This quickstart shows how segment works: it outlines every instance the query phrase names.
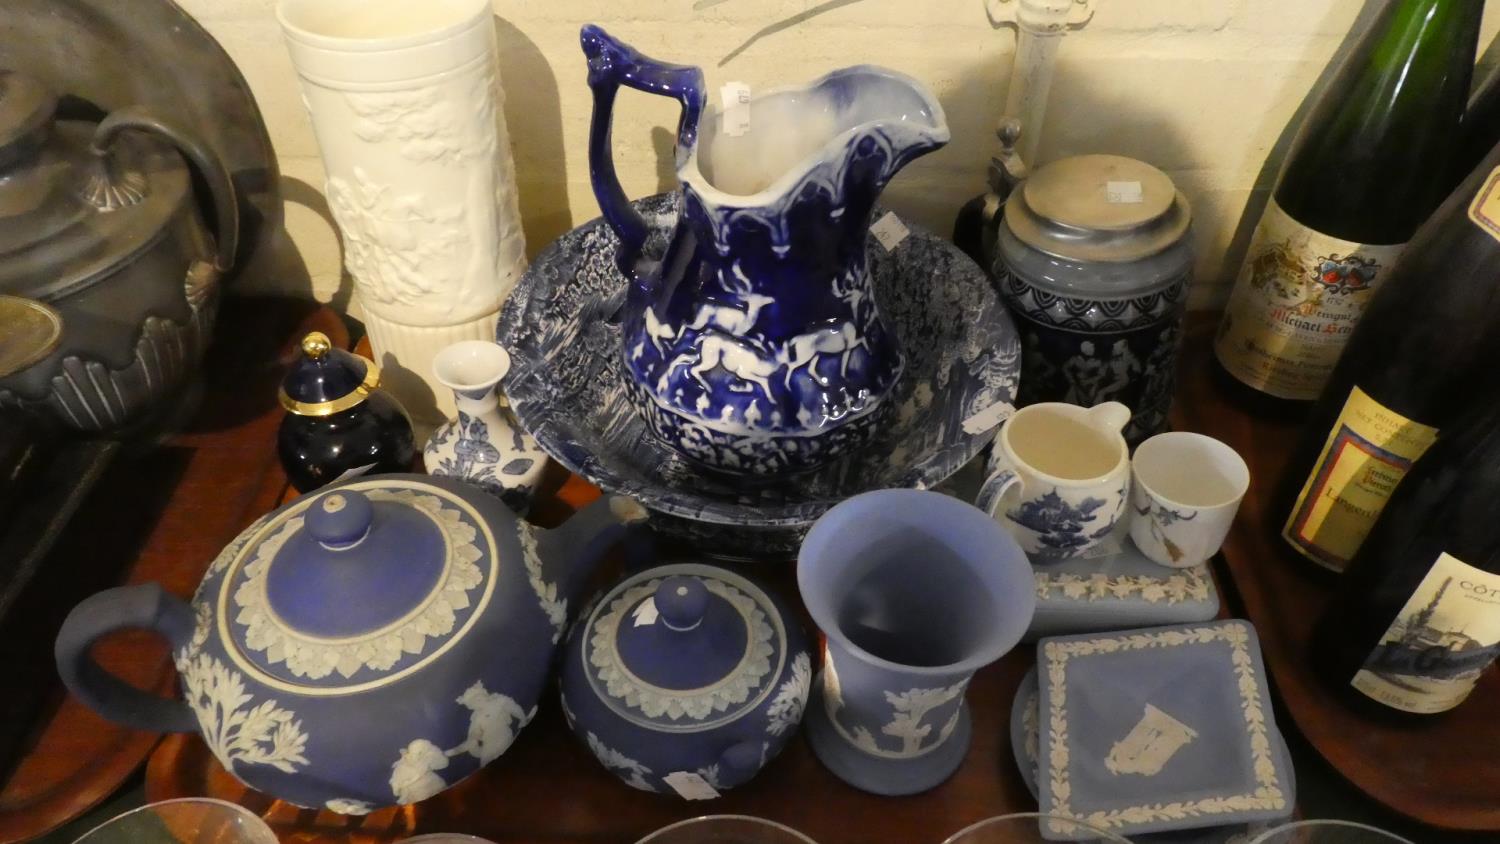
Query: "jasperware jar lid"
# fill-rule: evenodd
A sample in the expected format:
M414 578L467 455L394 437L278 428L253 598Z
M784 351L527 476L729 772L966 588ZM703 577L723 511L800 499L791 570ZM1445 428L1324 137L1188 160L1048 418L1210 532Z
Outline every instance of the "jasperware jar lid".
M1189 202L1163 171L1141 161L1116 155L1082 155L1054 161L1039 168L1007 199L1004 222L1020 241L1044 253L1071 261L1130 262L1160 253L1184 238L1192 218Z
M617 714L634 723L663 730L702 730L728 723L756 709L775 689L787 661L787 632L784 619L768 595L750 581L724 569L693 563L654 568L622 581L601 599L587 620L582 639L584 666L593 692Z

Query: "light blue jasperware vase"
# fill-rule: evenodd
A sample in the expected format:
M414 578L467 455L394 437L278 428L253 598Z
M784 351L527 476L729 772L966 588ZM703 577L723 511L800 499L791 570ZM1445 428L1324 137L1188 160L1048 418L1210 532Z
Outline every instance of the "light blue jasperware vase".
M914 794L937 786L959 767L968 749L973 728L963 693L974 673L1011 650L1030 624L1036 603L1032 569L1020 547L1000 525L974 506L935 491L883 490L859 495L834 507L814 524L799 553L797 577L804 604L828 641L806 720L810 743L821 762L838 777L862 790L885 795Z
M251 525L213 561L190 604L152 584L111 589L83 601L67 618L55 643L58 671L70 691L102 715L125 725L151 731L198 732L226 770L252 788L301 806L354 814L429 798L501 755L533 716L555 652L594 565L644 510L623 498L600 500L552 531L522 523L497 499L459 480L408 475L384 475L338 483L300 498ZM89 654L94 641L125 627L155 631L169 642L182 683L183 699L168 701L132 687L105 672Z
M592 25L581 31L594 103L589 155L592 184L605 220L621 240L616 263L631 281L620 315L623 361L632 400L661 440L707 466L733 473L768 476L815 467L859 446L880 426L882 408L904 367L898 340L881 318L867 262L867 239L877 199L888 181L908 162L947 143L950 134L940 104L919 82L898 73L866 65L835 71L805 87L760 92L727 114L705 108L706 86L700 69L651 60ZM646 243L650 227L628 201L616 176L610 146L614 100L621 85L673 98L682 104L676 147L676 172L682 191L681 215L665 247Z

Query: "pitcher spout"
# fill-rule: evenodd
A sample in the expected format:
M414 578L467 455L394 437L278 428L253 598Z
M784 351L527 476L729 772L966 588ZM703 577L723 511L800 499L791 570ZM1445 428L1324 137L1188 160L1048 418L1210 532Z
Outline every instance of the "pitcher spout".
M698 142L679 168L678 177L709 205L727 207L760 206L786 195L798 193L807 181L819 181L836 194L856 201L868 197L871 206L885 184L907 163L948 143L951 134L941 105L922 83L901 73L876 66L862 65L834 71L804 87L776 89L751 98L736 121L721 113L707 113L699 129ZM881 159L874 167L850 167L856 160Z

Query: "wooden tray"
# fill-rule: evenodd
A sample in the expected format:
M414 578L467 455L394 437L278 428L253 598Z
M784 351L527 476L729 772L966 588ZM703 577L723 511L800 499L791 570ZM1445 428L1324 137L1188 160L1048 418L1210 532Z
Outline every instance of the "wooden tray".
M282 411L274 398L283 367L301 334L316 327L341 344L349 341L342 322L331 310L292 300L230 298L225 304L216 339L203 368L203 399L189 429L161 444L123 447L48 556L48 570L37 575L6 619L0 646L6 695L34 694L33 732L14 768L0 775L0 844L32 838L60 826L108 797L144 762L159 736L114 726L62 692L52 661L52 643L64 616L81 598L111 585L156 581L180 596L190 595L207 564L230 538L281 498L287 486L273 447ZM175 676L165 646L147 634L120 634L99 645L100 663L131 683L166 693L173 691Z
M1211 340L1216 323L1215 315L1201 315L1192 321L1183 353L1174 426L1218 437L1236 448L1251 466L1252 484L1222 555L1249 619L1255 623L1277 694L1304 737L1328 762L1361 791L1392 810L1430 826L1465 831L1500 831L1500 731L1495 728L1494 710L1500 703L1500 673L1489 672L1468 703L1447 715L1410 725L1386 723L1345 707L1311 666L1312 630L1337 581L1289 549L1277 534L1284 514L1272 510L1271 495L1298 434L1296 425L1253 418L1230 402L1214 379Z

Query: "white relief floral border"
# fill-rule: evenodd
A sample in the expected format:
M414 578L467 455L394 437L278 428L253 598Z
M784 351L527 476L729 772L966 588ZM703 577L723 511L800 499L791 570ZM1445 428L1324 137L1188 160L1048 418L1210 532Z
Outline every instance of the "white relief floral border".
M748 634L745 653L739 663L723 678L714 684L695 690L666 689L649 683L635 675L624 665L616 646L617 631L635 606L654 593L664 578L654 578L629 588L612 599L592 623L588 651L592 682L602 681L608 696L624 701L627 707L638 710L649 718L685 719L700 721L744 704L766 676L772 673L771 658L776 652L777 632L756 599L718 579L698 578L707 590L729 602L744 620ZM781 653L774 677L778 677L787 654ZM759 697L763 698L773 688L768 683Z
M248 649L262 653L270 663L282 662L294 676L320 679L336 672L347 679L363 668L389 670L405 655L423 655L431 639L442 639L457 627L456 613L473 605L472 594L486 579L478 564L485 554L479 546L480 531L465 519L465 511L445 505L442 498L409 490L361 490L373 501L399 502L428 516L443 537L445 568L432 592L410 613L379 630L346 639L327 639L300 634L275 615L266 595L266 575L271 562L288 539L304 526L304 516L290 517L257 546L237 585L226 580L225 590L233 586L233 604L239 609L233 620L244 628L243 644Z
M1037 571L1035 575L1037 597L1044 600L1057 599L1083 600L1090 603L1102 600L1140 599L1150 603L1180 604L1190 601L1208 601L1212 594L1212 584L1205 570L1201 566L1183 570L1166 577L1146 575L1126 575L1110 576L1100 572L1088 575Z
M1049 696L1048 726L1051 803L1045 810L1050 814L1086 822L1102 829L1234 812L1284 810L1288 803L1273 755L1269 728L1262 702L1261 686L1248 645L1249 633L1242 624L1222 624L1210 626L1118 635L1093 639L1047 642L1044 648ZM1072 810L1066 706L1066 668L1069 658L1135 650L1211 643L1219 640L1228 644L1241 698L1241 708L1249 737L1256 788L1251 793L1153 804L1080 814ZM1054 821L1053 830L1066 835L1071 825Z

